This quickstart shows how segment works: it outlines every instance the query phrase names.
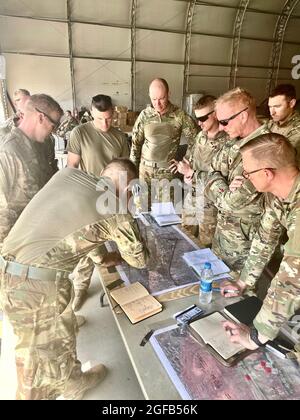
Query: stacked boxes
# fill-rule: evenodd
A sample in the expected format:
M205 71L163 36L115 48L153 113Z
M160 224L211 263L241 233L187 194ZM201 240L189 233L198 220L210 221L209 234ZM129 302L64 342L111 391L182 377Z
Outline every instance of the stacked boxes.
M137 117L139 113L138 112L128 111L128 108L125 106L115 106L113 116L113 121L112 125L118 128L122 131L126 132L130 132L131 131Z

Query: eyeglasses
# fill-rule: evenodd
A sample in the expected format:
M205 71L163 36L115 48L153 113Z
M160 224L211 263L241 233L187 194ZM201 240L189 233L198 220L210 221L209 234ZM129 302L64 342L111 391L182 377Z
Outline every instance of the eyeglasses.
M35 107L35 110L40 113L44 115L50 122L53 126L53 131L55 131L58 127L60 125L60 121L56 121L53 119L47 114L39 109Z
M200 117L196 117L196 120L200 122L204 122L208 119L209 115L211 115L214 111L213 109L211 112L207 113L207 114Z
M277 169L275 168L262 168L249 172L245 171L245 170L242 172L242 176L247 179L249 178L249 175L253 174L262 170L273 170L273 171Z
M249 108L247 107L237 113L226 119L220 120L218 120L218 123L224 126L227 126L230 120L234 119L235 118L240 114Z

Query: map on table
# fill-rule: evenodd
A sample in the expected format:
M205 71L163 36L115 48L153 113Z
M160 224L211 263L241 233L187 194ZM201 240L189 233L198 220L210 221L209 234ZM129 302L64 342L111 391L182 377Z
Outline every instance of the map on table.
M171 226L159 227L153 220L149 214L143 215L144 222L139 219L137 219L141 234L150 252L150 258L146 269L137 269L130 266L126 262L116 267L123 281L128 285L139 280L153 296L169 291L178 289L199 282L199 278L187 264L183 259L183 254L198 249L197 245L192 242L188 237L175 226ZM114 251L118 249L115 243L110 242L107 247L109 251Z
M259 350L250 354L234 367L226 367L219 362L206 350L205 345L200 343L191 336L187 329L183 333L176 324L156 331L150 339L152 346L180 395L183 399L232 400L252 400L256 399L277 400L298 400L300 396L300 368L296 362L286 359L282 360L266 350Z

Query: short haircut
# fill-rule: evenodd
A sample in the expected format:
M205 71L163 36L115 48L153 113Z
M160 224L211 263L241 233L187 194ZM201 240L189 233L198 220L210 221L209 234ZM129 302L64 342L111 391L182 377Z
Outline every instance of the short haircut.
M101 112L105 112L113 108L112 101L111 97L106 95L98 94L92 98L92 107L96 108L97 110Z
M120 171L126 171L133 178L138 178L138 174L136 165L129 159L127 158L115 158L110 162L109 162L107 166L104 168L103 175L105 175L105 172L111 170L112 168L116 168Z
M27 101L25 110L30 111L34 111L37 109L47 114L49 114L53 112L57 112L60 116L62 116L64 112L63 111L59 104L53 98L48 95L44 94L36 94L31 96L29 100Z
M153 82L157 82L163 85L167 93L169 93L169 86L166 80L162 78L157 78L153 80L152 81L150 84L151 86Z
M251 152L251 156L256 160L262 162L267 167L280 169L281 168L289 166L293 166L297 167L297 151L292 145L287 138L280 134L274 133L268 133L259 136L251 140L240 148L241 153L246 152Z
M198 100L194 107L194 110L196 110L204 108L210 105L215 105L216 97L212 95L204 95Z
M216 102L216 106L217 106L224 103L235 104L237 103L241 105L241 108L246 107L251 111L255 113L256 113L256 103L254 97L246 90L242 88L238 87L235 88L225 93L218 98Z
M14 92L14 96L18 94L21 94L25 96L30 96L30 92L28 90L24 89L18 89Z
M280 84L276 86L270 94L269 97L272 98L281 95L285 96L288 100L296 99L296 90L294 86L290 84Z

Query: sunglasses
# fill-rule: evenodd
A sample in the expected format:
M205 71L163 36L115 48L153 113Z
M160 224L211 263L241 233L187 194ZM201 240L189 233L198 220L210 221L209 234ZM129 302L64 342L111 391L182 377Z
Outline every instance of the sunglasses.
M199 122L204 122L208 119L209 115L211 115L214 111L213 109L211 112L207 113L207 114L200 117L196 117L196 120Z
M39 109L35 107L35 110L40 113L44 115L50 122L53 126L53 131L54 131L58 128L60 124L60 120L58 121L56 121L53 119L47 114Z
M250 172L245 171L245 169L242 173L242 176L247 179L249 178L249 174L250 175L263 170L273 170L273 171L277 169L275 168L259 168L261 169L254 170Z
M247 107L237 113L226 119L220 120L218 120L218 123L223 126L227 126L230 120L232 120L237 117L237 116L249 108Z

